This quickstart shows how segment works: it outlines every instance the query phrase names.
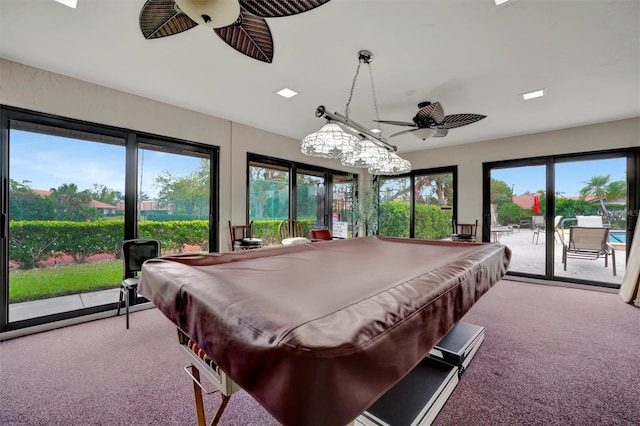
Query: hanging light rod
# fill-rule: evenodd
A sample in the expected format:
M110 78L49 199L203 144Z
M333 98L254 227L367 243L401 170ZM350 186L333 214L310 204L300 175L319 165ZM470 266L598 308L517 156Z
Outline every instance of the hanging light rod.
M352 130L363 138L368 138L377 143L382 147L392 152L394 152L398 150L397 146L389 143L382 137L372 132L364 126L345 116L337 112L333 113L327 111L323 105L317 107L315 114L318 118L324 118L335 121L346 126L346 130Z

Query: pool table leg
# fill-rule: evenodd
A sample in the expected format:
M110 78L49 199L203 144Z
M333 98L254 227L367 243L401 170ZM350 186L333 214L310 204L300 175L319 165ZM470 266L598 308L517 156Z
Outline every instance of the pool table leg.
M203 402L202 391L194 379L193 383L195 402L196 410L197 426L206 426L206 423ZM192 373L196 380L200 381L200 377L199 370L194 366L192 369Z
M193 380L193 384L195 401L197 424L199 426L206 426L203 398L202 397L202 391L198 383L200 379L199 371L194 365L191 372L196 380ZM209 425L212 426L216 426L219 422L222 415L230 399L230 396L221 394L221 400L217 408Z

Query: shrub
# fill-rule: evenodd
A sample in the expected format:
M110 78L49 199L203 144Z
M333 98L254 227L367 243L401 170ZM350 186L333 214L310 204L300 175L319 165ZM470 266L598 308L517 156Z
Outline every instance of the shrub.
M33 269L53 256L70 255L76 263L84 263L89 256L106 253L117 255L123 236L124 224L123 220L105 220L92 222L48 221L11 221L9 233L9 260L14 261L22 269ZM164 251L182 251L185 245L198 246L207 252L209 233L207 220L193 220L191 221L143 222L139 223L139 237L144 238L155 238L160 240Z

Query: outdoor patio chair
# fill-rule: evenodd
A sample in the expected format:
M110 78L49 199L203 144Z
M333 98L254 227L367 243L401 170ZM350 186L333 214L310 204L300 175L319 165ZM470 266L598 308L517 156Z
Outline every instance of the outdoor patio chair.
M584 227L602 227L603 225L603 221L601 216L596 215L593 215L589 216L576 216L577 220L577 226Z
M558 227L563 216L555 216L554 221L554 235L555 239L562 243L563 239L563 236ZM542 231L543 233L545 228L543 224L542 226L538 226L534 229L532 241L538 244L539 236Z
M126 312L126 328L129 329L129 308L132 301L135 302L137 298L137 289L139 281L139 273L144 262L150 259L155 258L160 256L161 248L160 241L153 239L132 239L123 241L121 248L121 255L123 262L123 280L121 284L116 316L119 316L122 302L124 296Z
M612 262L613 276L616 276L615 251L608 241L609 233L609 228L603 227L586 227L570 226L569 241L567 244L563 243L563 250L562 261L564 265L564 269L566 272L568 259L572 258L596 260L603 256L605 260L605 268L608 267L608 257L611 256Z

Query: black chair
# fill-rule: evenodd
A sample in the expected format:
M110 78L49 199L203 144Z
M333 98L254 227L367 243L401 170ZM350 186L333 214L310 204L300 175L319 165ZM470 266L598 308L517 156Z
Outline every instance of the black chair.
M129 329L129 307L133 299L134 303L137 298L137 288L139 281L138 273L141 271L142 265L145 261L160 256L161 247L159 241L154 239L134 239L123 241L121 247L121 255L123 262L123 280L121 284L117 312L117 317L120 313L121 305L124 296L126 311L126 328Z
M474 224L458 223L454 220L452 220L452 233L451 237L452 241L456 241L475 242L477 233L478 223L477 219Z

